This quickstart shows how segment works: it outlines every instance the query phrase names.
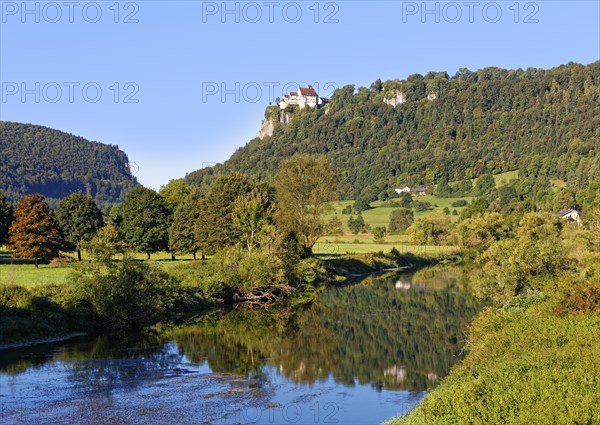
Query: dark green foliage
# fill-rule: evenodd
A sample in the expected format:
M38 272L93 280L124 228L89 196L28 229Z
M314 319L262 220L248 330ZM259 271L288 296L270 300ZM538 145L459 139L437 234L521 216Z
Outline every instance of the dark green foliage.
M357 199L354 203L352 209L353 207L354 212L359 213L360 213L369 209L370 207L370 202L366 199L361 197Z
M404 208L395 210L390 213L390 219L388 228L390 233L405 231L409 227L414 223L414 212L409 209Z
M487 195L491 193L495 189L496 185L494 177L490 174L484 174L475 181L474 189L475 195L480 196Z
M14 217L13 213L14 213L12 205L8 202L0 190L0 245L4 245L8 242L9 230L11 224Z
M196 254L200 248L200 242L196 237L195 228L200 219L202 198L198 189L193 189L175 209L174 214L173 221L169 228L169 249L173 252L180 254L192 254L196 259Z
M342 209L342 214L347 215L349 215L353 213L353 209L352 205L348 205Z
M440 182L437 185L435 189L435 195L439 197L450 197L452 193L452 189L448 183L447 179L443 178L442 178Z
M386 232L386 228L384 227L374 227L372 231L374 238L375 241L381 241L385 238Z
M56 211L56 218L66 243L67 243L67 250L77 250L79 260L81 260L81 254L82 244L90 241L95 234L103 225L103 215L91 197L80 193L75 193L67 197L62 200L59 207Z
M470 203L461 213L461 219L469 218L475 215L481 215L486 212L490 204L488 200L484 198L477 198Z
M374 200L385 188L423 184L429 187L441 179L458 182L456 196L470 196L470 178L520 169L520 178L559 178L572 182L576 191L600 175L597 128L600 128L600 115L597 110L600 87L600 61L586 66L572 63L551 69L506 70L497 68L487 68L446 79L445 73L430 73L425 76L413 75L403 83L408 102L395 108L383 103L384 92L359 90L356 94L354 85L337 89L328 107L297 112L290 123L263 140L255 139L237 151L222 166L198 171L187 176L189 183L204 186L218 173L236 170L260 179L272 179L281 161L297 153L320 153L341 170L340 194L346 199L356 199L367 194ZM439 93L436 102L423 101L432 86Z
M163 270L146 262L136 262L126 257L120 262L110 262L103 265L95 264L84 268L71 279L74 285L93 309L96 325L102 328L117 329L139 328L153 324L165 317L177 298L177 282Z
M119 214L122 220L119 228L129 249L140 252L147 253L149 258L151 253L167 249L168 243L168 231L170 220L170 209L167 203L159 194L152 190L140 186L131 190L127 195L125 201L119 208Z
M41 126L9 122L0 122L0 189L13 204L21 197L27 194L36 193L44 195L48 203L55 208L58 204L59 200L73 193L80 192L90 195L99 205L103 206L109 203L122 201L129 189L137 185L137 181L130 172L128 159L125 153L115 146L89 141L83 138Z
M0 285L0 343L7 343L63 336L70 332L90 330L90 324L89 317L78 310L77 306L79 302L73 292L65 286L48 286L38 287L31 290L15 285Z
M420 201L414 200L410 205L414 210L418 212L422 212L427 211L431 209L431 203L427 202Z
M410 207L410 206L413 201L412 195L408 192L404 192L399 195L398 200L400 204L399 206L402 208L406 208Z
M217 177L209 191L200 204L200 216L196 223L195 234L200 246L200 251L211 256L218 250L241 241L242 233L234 223L232 217L234 202L238 197L251 191L252 185L244 176L238 173L233 173Z
M355 218L351 216L348 221L348 227L353 234L355 234L362 233L365 229L365 223L364 219L360 213L359 213L356 218Z
M467 205L468 203L466 200L462 199L452 202L451 206L456 208L457 207L463 207Z

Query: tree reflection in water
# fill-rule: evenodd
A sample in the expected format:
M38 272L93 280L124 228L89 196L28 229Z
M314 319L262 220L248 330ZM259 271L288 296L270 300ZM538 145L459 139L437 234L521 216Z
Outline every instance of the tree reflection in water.
M82 390L107 395L113 390L139 387L156 379L197 371L199 365L207 364L213 373L234 374L243 379L228 379L230 386L261 389L268 383L273 370L295 383L310 384L332 378L343 385L369 384L378 389L421 391L433 386L439 378L447 375L452 365L460 358L466 329L479 306L467 287L461 268L437 267L423 270L415 274L369 277L356 284L328 289L308 308L266 313L246 310L227 312L214 311L205 315L194 324L173 329L160 336L113 337L109 336L58 344L4 351L0 364L0 371L10 374L17 374L31 368L42 368L47 362L60 362L68 369L71 383Z
M412 275L370 277L355 285L330 289L321 295L315 303L305 310L296 313L284 312L266 314L249 310L234 311L226 314L206 316L195 325L174 330L169 335L192 362L207 361L213 371L246 375L254 385L260 386L268 377L264 371L264 366L272 366L282 375L295 382L309 384L332 377L339 383L352 386L356 383L369 384L378 389L421 391L433 386L439 378L445 376L461 354L465 331L478 306L465 284L460 268L434 268Z

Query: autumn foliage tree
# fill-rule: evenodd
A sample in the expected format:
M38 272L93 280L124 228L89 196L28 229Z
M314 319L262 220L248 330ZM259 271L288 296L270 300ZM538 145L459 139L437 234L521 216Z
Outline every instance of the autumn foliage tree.
M56 256L62 243L62 238L56 221L53 212L45 201L43 196L36 194L25 196L20 200L15 211L15 219L10 227L9 234L9 242L8 249L11 250L14 258L34 258L37 269L39 260L48 260Z

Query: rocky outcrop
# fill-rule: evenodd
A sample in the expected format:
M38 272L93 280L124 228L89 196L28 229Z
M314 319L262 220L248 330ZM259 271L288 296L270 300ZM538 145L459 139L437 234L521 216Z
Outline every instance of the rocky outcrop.
M293 114L289 112L282 111L274 114L263 120L261 127L257 135L261 140L268 136L271 136L278 125L285 127L292 120Z
M398 105L402 104L406 102L406 97L404 93L402 91L396 90L395 93L396 94L389 98L389 94L386 94L383 101L387 104L393 106L394 108Z

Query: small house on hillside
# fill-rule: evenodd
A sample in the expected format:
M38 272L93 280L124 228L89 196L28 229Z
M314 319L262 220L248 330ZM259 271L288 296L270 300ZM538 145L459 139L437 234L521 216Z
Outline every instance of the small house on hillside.
M397 194L406 193L410 193L411 191L411 189L407 186L401 186L403 187L396 188L395 191Z
M557 215L559 218L563 219L580 224L582 223L581 214L580 212L574 209L563 209L558 212Z

